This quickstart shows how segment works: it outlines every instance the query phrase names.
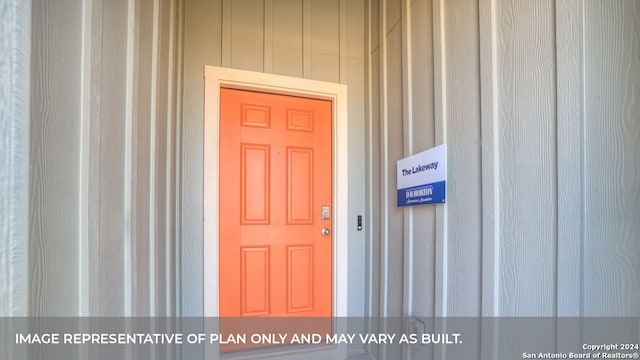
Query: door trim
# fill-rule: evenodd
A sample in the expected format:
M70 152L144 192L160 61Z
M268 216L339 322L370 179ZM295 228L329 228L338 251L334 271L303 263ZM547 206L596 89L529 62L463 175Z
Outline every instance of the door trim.
M204 202L203 255L204 285L204 317L219 317L219 236L218 232L219 212L219 140L220 88L225 87L260 91L288 95L301 95L306 97L331 100L333 105L333 198L334 211L333 222L333 291L332 308L334 317L347 317L348 271L348 153L347 85L299 78L212 66L205 66L204 169ZM215 345L206 347L207 358L219 358L219 348Z

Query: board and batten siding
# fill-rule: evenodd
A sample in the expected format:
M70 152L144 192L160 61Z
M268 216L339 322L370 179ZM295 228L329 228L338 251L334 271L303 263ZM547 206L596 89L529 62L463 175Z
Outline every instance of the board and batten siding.
M511 0L367 0L367 117L366 121L367 167L367 214L373 225L368 236L372 287L371 313L385 316L640 316L640 130L640 2L631 0L595 1L563 0L528 1ZM395 206L395 160L442 143L448 144L448 204L400 209ZM380 353L390 359L400 354ZM404 298L397 296L400 285Z
M204 65L215 65L347 84L349 88L349 161L352 178L349 188L350 220L349 314L383 316L640 316L640 120L640 2L633 0L242 0L133 0L33 1L30 9L9 0L0 0L5 14L0 71L9 73L17 94L2 98L2 112L17 122L3 122L3 165L2 190L0 230L11 240L0 247L0 266L11 269L0 277L2 308L19 315L202 315L202 230ZM395 206L396 160L442 143L448 147L448 204L400 209ZM30 55L20 52L29 34L18 26L31 14ZM364 212L365 232L356 232L354 219ZM401 354L384 353L381 357L396 358Z
M29 109L30 85L29 81L30 45L30 35L31 3L19 0L0 0L0 67L0 142L0 317L22 317L28 314L28 246L29 180ZM0 340L0 346L9 358L26 359L26 354L10 343L9 339Z
M174 176L179 74L176 70L178 60L180 3L173 0L110 0L58 1L34 0L32 18L29 180L29 285L28 316L151 316L176 314L174 213Z
M184 10L185 31L184 36L183 92L181 134L182 161L181 166L181 262L182 315L187 316L199 316L203 314L203 256L203 235L204 93L204 65L210 65L339 83L348 85L349 178L349 243L349 295L348 312L354 316L364 316L365 288L365 254L367 250L364 233L356 230L357 215L364 214L364 182L365 164L364 138L365 54L364 50L365 28L365 0L186 0Z

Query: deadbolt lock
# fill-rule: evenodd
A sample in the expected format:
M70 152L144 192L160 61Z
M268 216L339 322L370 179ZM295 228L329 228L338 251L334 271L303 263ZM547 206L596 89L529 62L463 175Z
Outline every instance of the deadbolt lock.
M321 209L321 219L324 220L329 220L330 218L330 206L326 205L323 205Z

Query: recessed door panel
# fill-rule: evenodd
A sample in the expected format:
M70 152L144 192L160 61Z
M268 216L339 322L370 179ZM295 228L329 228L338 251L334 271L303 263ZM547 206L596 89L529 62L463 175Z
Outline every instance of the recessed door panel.
M313 311L313 292L314 288L313 279L313 246L291 246L287 248L287 313L296 313Z
M270 128L270 107L268 106L253 105L247 104L241 104L241 122L243 126L255 127L262 128Z
M288 224L312 224L313 222L313 162L313 148L307 148L289 147L287 150L287 173L288 177L287 182L287 206Z
M311 111L291 109L287 109L287 130L298 131L313 132L314 126L314 113Z
M263 247L257 248L251 247L242 248L241 266L242 282L241 304L242 316L259 315L268 315L270 312L270 300L269 291L270 271L269 260L270 262L269 247Z
M242 217L241 224L245 225L256 224L268 224L270 208L269 204L270 190L270 145L240 144L241 158L241 205Z

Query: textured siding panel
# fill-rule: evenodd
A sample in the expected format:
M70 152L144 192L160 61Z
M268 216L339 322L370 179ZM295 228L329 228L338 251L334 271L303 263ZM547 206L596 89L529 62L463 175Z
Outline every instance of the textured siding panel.
M24 316L28 315L28 261L29 173L29 132L30 50L30 36L31 3L15 0L1 0L0 6L3 10L0 15L0 78L4 79L0 85L0 135L0 175L0 239L3 239L0 246L0 317ZM8 357L26 359L26 353L21 355L9 345L5 350Z
M227 27L231 31L223 33L223 41L230 41L230 66L234 68L258 71L263 71L264 67L264 9L262 0L255 0L233 1L230 0L223 3L223 8L227 7L230 9L224 13L230 15L222 20L230 23Z
M408 71L408 76L411 80L410 90L413 101L409 104L412 116L411 127L412 147L409 151L416 153L435 146L434 84L433 33L431 22L423 19L432 19L432 12L433 6L431 0L418 0L411 3L407 11L410 18L410 26L408 30L410 39L409 46L411 50L411 67ZM414 271L412 288L413 296L412 314L418 316L434 316L434 305L435 277L418 276L419 273L428 273L434 270L436 260L435 243L435 209L432 205L413 208L413 257Z
M558 105L557 109L558 133L558 280L557 316L577 316L583 313L583 302L581 298L581 281L575 281L582 276L582 264L585 259L575 256L581 252L581 244L584 215L582 211L575 211L583 208L582 187L582 155L583 113L582 109L583 97L583 41L583 2L573 0L571 1L556 2L557 80ZM574 259L574 261L564 261L560 259Z
M135 2L131 0L105 1L96 0L78 4L64 2L53 7L45 2L34 2L33 7L33 52L39 54L32 67L31 128L31 178L29 281L31 287L30 314L59 316L80 315L172 315L176 285L171 273L173 262L172 236L173 220L167 199L171 196L173 176L168 170L173 160L174 126L175 91L170 84L176 74L177 4L171 0Z
M556 155L555 88L554 9L552 1L523 2L517 1L501 1L498 7L499 30L498 47L500 75L498 92L500 107L500 159L501 226L501 315L554 315L556 286L555 282L557 214L556 199Z
M72 315L77 311L78 301L77 274L68 270L69 264L78 262L77 243L78 237L77 228L78 205L79 141L78 135L80 104L80 83L81 45L82 5L69 2L54 5L46 1L37 1L33 3L31 110L30 153L29 263L30 285L30 315Z
M100 111L96 116L98 120L96 125L100 136L97 160L98 171L97 178L99 198L97 212L99 240L89 245L94 248L97 261L91 263L90 270L97 278L97 282L92 283L90 293L97 295L94 310L101 315L116 315L125 313L125 290L123 284L125 277L125 263L124 254L126 245L124 240L125 210L124 195L125 185L125 154L126 128L125 119L127 115L125 108L126 102L127 42L127 33L128 17L123 15L128 14L128 5L125 0L103 2L102 14L101 65L98 76L101 80L97 87L98 93L102 95ZM107 263L111 264L108 268L103 265Z
M265 23L265 39L270 33L271 39L271 43L265 43L265 71L285 75L302 77L303 73L303 7L302 0L273 0L268 2L272 3L271 10L265 9L265 15L271 19L271 24ZM271 64L271 69L266 68L269 61ZM270 56L266 53L270 51Z
M445 2L445 31L446 73L447 105L446 131L448 180L447 185L448 197L447 212L447 239L449 250L448 279L448 315L457 316L480 316L481 294L481 281L479 269L482 265L481 252L481 208L482 204L481 181L481 157L479 43L470 40L478 38L478 1Z
M381 280L381 269L379 265L381 257L382 233L382 223L381 219L383 206L382 201L382 176L370 176L368 182L369 186L367 194L368 203L364 229L367 233L367 270L368 274L367 281L367 305L366 314L378 314L382 297L380 284ZM371 55L369 75L370 79L368 91L369 95L369 116L366 123L367 159L367 172L373 174L381 174L382 145L384 142L381 134L380 71L380 48L377 48Z
M310 17L305 20L310 22L310 34L309 43L304 46L309 46L310 66L310 78L317 80L333 82L340 82L340 43L339 0L312 0L310 6L311 6Z
M404 238L403 233L404 215L403 210L396 207L396 197L397 181L395 169L397 159L403 158L403 144L402 79L401 26L396 26L394 30L390 32L387 39L388 45L386 53L386 78L383 82L386 86L384 101L384 126L382 135L386 143L382 167L386 172L386 178L383 182L386 186L384 193L385 216L387 220L383 225L386 247L384 255L386 259L385 265L388 276L386 284L383 288L386 305L385 304L384 316L402 316L402 298L398 295L403 292L403 246Z
M203 260L202 248L203 228L203 172L204 156L203 152L204 114L204 65L222 65L222 0L210 1L185 1L184 66L183 64L184 80L182 91L182 99L183 105L181 135L182 152L181 183L181 224L180 245L182 256L181 274L182 294L182 314L186 316L197 316L203 313L203 280L202 276Z
M640 4L636 1L614 1L610 2L585 2L585 22L584 137L584 198L585 224L583 244L584 265L583 272L584 289L583 294L585 315L598 316L640 316L640 241L640 223L637 218L640 213L640 120L640 35Z

